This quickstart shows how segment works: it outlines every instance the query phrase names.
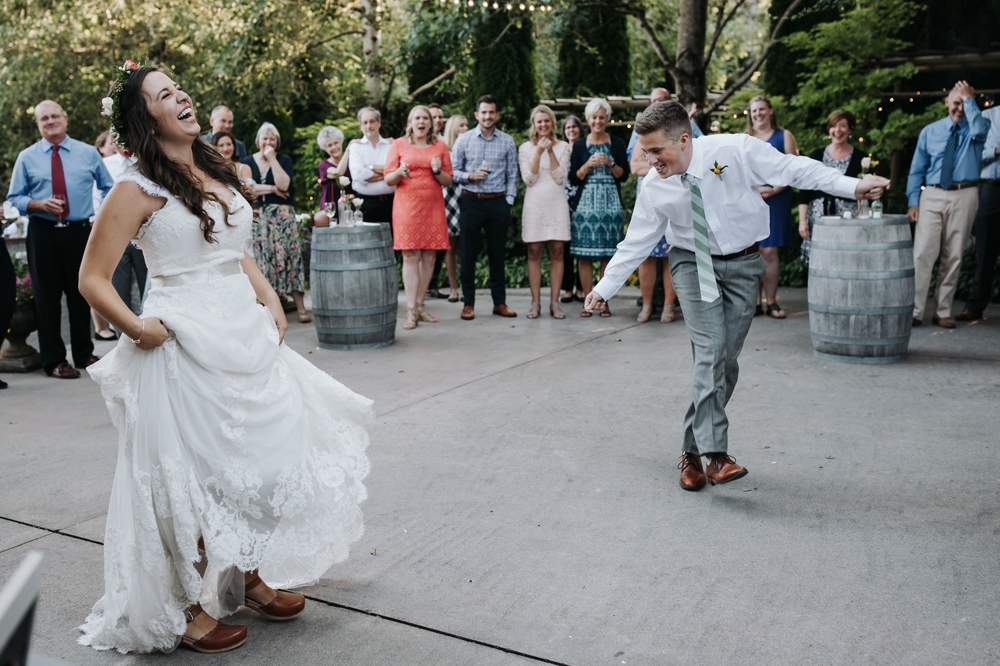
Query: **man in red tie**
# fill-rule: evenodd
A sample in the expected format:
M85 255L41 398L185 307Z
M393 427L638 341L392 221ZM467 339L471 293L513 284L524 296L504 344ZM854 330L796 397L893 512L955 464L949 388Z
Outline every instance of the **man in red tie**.
M32 282L43 368L50 376L69 379L79 377L81 372L67 362L66 348L61 335L62 297L66 297L74 363L79 367L87 367L97 361L91 336L89 306L79 292L77 282L80 265L90 232L90 220L94 214L92 193L95 186L105 195L110 191L113 181L96 148L67 136L67 116L56 102L46 100L35 106L34 113L42 140L20 152L14 167L7 199L29 218L27 241L28 261Z

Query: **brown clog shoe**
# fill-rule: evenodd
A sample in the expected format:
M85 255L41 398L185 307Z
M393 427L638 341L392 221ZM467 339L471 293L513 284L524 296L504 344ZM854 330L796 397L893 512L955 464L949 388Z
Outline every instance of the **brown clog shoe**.
M696 454L686 452L681 455L680 461L677 467L681 470L680 479L680 484L682 489L690 491L698 491L706 485L706 476L702 464L700 456Z
M287 592L277 591L276 596L272 601L266 604L262 604L245 595L244 605L257 612L268 620L282 621L294 619L304 612L306 600L303 595ZM245 584L246 593L263 583L258 574L253 579Z
M198 652L209 654L220 653L232 650L244 644L247 636L247 627L242 625L229 625L218 622L215 627L202 637L196 640L185 635L181 637L181 645ZM203 612L201 605L197 604L187 611L187 619L188 623Z
M748 470L737 464L734 458L725 453L710 454L710 460L706 470L706 475L709 483L713 485L727 483L743 477L748 474Z

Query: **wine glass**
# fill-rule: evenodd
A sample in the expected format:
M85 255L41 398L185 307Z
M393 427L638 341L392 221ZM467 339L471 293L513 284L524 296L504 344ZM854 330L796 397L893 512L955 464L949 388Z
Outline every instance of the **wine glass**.
M58 220L54 227L60 228L68 226L64 222L68 207L68 203L66 195L59 193L54 195L51 197L59 201L62 209L58 216Z

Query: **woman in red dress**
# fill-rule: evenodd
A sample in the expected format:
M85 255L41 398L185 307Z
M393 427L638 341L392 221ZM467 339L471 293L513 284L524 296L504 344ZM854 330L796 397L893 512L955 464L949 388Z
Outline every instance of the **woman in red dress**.
M439 141L433 129L430 111L426 106L415 106L409 114L406 135L394 141L388 152L383 178L387 185L396 186L393 208L394 249L402 251L403 259L402 275L408 310L403 328L407 330L415 328L419 321L437 322L424 308L424 298L433 274L436 251L450 248L442 187L452 184L452 169L449 151L443 141Z

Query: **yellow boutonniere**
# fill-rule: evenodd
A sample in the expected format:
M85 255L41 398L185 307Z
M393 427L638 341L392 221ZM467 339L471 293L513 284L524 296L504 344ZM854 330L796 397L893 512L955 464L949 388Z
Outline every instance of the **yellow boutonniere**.
M725 169L728 168L728 165L720 165L716 160L713 167L711 171L721 179L722 179L722 174Z

